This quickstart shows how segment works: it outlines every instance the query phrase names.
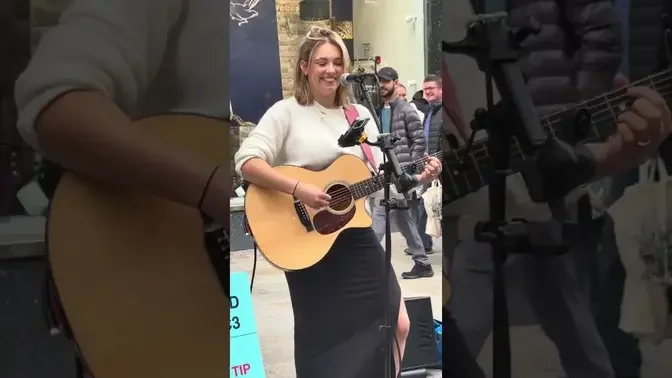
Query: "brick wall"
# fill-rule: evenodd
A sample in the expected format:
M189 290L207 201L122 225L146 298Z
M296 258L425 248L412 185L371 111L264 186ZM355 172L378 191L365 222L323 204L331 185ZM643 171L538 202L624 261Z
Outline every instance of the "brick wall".
M290 96L293 85L294 75L293 71L297 57L298 47L302 37L307 33L311 26L315 25L325 27L330 27L330 21L302 21L299 17L299 0L276 0L276 11L278 31L280 62L281 68L283 95L285 97ZM343 2L348 0L339 0Z

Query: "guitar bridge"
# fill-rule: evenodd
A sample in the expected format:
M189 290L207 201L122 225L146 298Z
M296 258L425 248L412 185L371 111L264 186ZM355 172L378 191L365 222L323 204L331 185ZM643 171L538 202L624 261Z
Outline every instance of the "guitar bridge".
M294 207L301 224L304 226L307 232L311 232L315 230L309 216L306 208L304 204L298 200L294 200Z

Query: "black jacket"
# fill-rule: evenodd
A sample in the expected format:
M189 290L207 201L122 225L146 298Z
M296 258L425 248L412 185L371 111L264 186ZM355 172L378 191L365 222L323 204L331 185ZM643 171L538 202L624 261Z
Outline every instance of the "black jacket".
M442 113L443 115L441 103L433 105L427 105L427 110L425 113L425 122L431 115L428 133L428 137L425 141L428 147L428 153L432 154L441 150L442 146L443 134ZM424 131L424 122L423 124L423 133Z
M540 114L561 110L584 100L590 99L613 89L614 78L621 64L622 52L622 37L619 19L612 0L583 0L577 1L555 0L508 0L510 23L513 28L526 26L531 16L541 24L541 32L528 38L523 42L522 49L521 67L526 78L530 94Z
M416 106L419 111L426 115L428 110L429 110L429 105L427 101L423 98L423 92L424 91L420 90L414 94L412 99L411 102L412 103Z

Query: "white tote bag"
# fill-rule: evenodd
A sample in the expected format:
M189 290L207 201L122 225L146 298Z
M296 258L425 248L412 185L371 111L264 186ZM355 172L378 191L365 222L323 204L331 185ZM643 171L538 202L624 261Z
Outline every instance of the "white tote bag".
M653 326L652 341L656 343L672 337L672 317L669 313L668 308L667 287L672 286L672 278L670 273L672 268L672 240L669 235L672 228L672 214L670 207L672 201L668 201L668 193L672 193L672 179L669 175L664 164L661 159L656 158L640 166L639 174L641 190L648 201L641 225L641 231L639 239L640 257L645 266L644 278L649 296L649 300ZM655 181L656 172L658 172L659 181Z
M438 179L435 179L431 185L422 196L424 202L424 206L427 214L426 234L437 238L442 236L442 228L441 224L442 214L442 186Z

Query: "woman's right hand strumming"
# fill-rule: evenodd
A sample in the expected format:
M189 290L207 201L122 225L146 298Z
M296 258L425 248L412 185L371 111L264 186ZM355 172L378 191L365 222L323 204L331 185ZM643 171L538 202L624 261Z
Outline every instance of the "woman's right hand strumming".
M331 199L332 198L321 189L313 185L306 183L302 182L298 182L295 189L294 193L294 197L298 199L307 206L313 209L319 209L328 206Z
M273 189L293 196L312 209L319 209L329 205L331 197L321 189L308 183L297 181L295 179L284 176L272 169L267 162L260 158L252 158L243 163L240 169L243 177L252 183L264 188Z

